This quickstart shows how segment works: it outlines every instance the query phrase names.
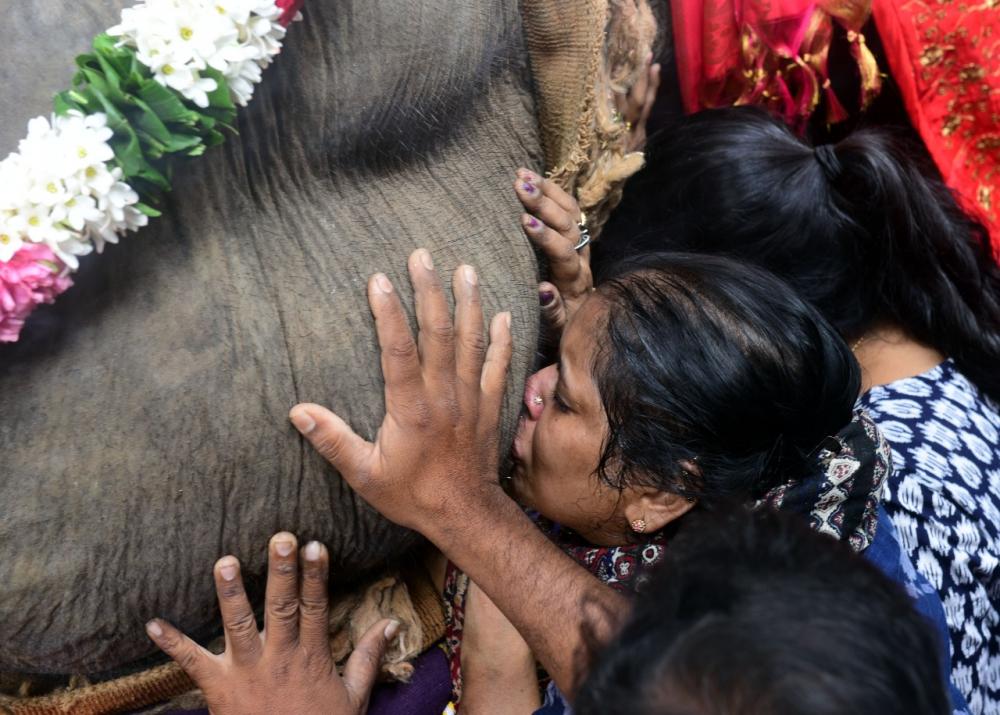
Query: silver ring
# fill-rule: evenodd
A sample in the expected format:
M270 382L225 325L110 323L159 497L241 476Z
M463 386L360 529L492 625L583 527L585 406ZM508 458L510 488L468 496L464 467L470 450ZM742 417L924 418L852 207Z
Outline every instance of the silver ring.
M580 220L578 223L578 228L581 235L580 241L574 247L574 251L579 251L590 243L591 237L586 222L587 221L585 213L581 211Z

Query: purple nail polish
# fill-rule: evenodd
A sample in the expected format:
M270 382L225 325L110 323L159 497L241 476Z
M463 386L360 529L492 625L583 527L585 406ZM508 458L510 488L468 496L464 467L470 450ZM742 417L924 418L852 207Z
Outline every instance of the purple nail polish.
M542 291L539 295L539 300L542 307L550 305L553 301L555 297L553 292L549 291Z
M526 182L523 184L523 188L527 193L532 194L536 191L536 187L530 183Z
M541 223L534 217L529 217L527 224L531 229L538 229Z

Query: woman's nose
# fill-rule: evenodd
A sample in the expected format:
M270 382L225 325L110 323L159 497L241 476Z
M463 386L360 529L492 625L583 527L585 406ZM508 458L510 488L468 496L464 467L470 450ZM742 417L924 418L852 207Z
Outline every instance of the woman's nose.
M544 410L546 398L553 393L558 374L556 365L551 365L530 376L526 382L524 398L524 403L532 420L538 420Z

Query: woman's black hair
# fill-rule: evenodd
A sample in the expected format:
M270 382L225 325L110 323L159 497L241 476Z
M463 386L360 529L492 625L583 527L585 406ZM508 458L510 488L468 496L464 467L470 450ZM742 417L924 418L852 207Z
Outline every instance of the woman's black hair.
M595 356L594 375L610 427L597 472L606 482L619 488L640 484L698 499L703 506L759 498L769 489L792 478L800 478L816 469L815 454L825 437L834 435L849 423L860 386L860 369L846 343L818 312L780 280L762 270L721 257L689 254L644 254L622 261L597 290L607 306L604 338Z
M578 691L573 710L581 715L720 715L738 713L742 715L944 715L951 712L940 645L928 622L916 611L904 590L844 544L815 532L794 515L739 512L685 517L663 560L637 598L628 622L613 642L599 655Z
M620 229L642 235L630 242L632 251L650 248L719 253L755 262L782 277L825 315L848 340L855 340L881 323L899 326L911 337L954 359L959 369L990 398L1000 403L1000 269L994 259L987 230L962 210L952 193L900 138L883 130L860 129L836 144L812 148L776 119L753 107L707 110L679 120L660 136L641 183L649 182L657 200L639 208Z

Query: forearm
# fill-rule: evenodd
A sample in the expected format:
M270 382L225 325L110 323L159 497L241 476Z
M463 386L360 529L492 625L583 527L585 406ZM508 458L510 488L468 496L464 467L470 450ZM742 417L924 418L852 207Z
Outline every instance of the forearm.
M529 651L526 657L513 661L502 653L496 653L494 658L479 657L472 659L465 658L465 644L463 644L462 674L463 684L461 711L464 715L526 715L535 711L541 706L538 681L534 659Z
M423 533L482 589L517 629L562 691L569 696L577 683L578 668L587 662L588 648L608 642L629 607L625 598L605 585L569 558L540 531L511 499L497 488L489 490L476 504L454 512L450 518L438 520Z

